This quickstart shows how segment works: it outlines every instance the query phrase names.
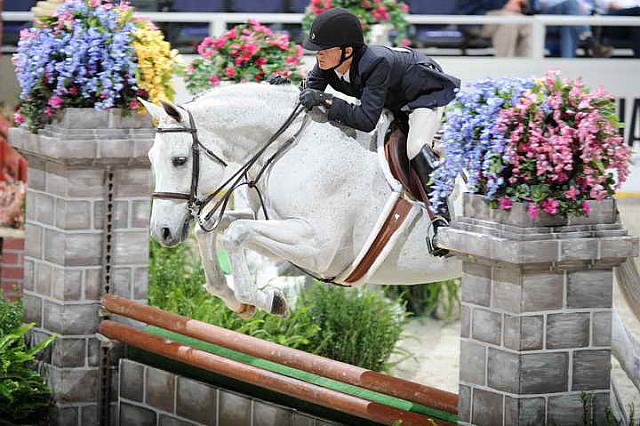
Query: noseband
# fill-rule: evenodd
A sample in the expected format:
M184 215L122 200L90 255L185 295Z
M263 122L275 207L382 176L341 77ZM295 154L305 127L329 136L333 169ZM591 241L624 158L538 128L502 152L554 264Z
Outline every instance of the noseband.
M230 197L235 189L243 185L247 185L257 191L262 205L263 212L267 218L266 209L260 193L256 185L265 170L279 154L296 140L306 125L307 121L306 116L299 130L280 147L275 154L268 159L254 180L248 181L247 172L271 144L281 136L290 126L304 108L298 103L283 125L272 135L264 146L235 173L212 193L204 199L199 199L197 195L198 191L200 164L200 149L213 160L226 167L227 163L220 157L206 147L199 141L195 124L192 113L188 110L181 108L187 112L189 119L189 128L184 127L168 128L156 128L157 133L190 133L192 137L192 144L191 148L193 163L190 193L162 192L152 192L152 199L186 200L188 210L193 218L198 221L203 230L208 232L214 230L220 222ZM203 208L227 187L229 187L228 191L202 219L201 215ZM217 219L211 227L206 226L216 210L220 210Z

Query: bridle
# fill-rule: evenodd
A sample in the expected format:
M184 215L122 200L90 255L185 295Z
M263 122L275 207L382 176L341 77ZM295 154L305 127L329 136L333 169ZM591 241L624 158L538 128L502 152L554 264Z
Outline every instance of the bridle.
M269 219L263 197L257 185L259 180L267 169L279 155L295 142L306 127L309 119L308 115L305 116L299 128L293 136L286 140L264 164L253 179L249 180L247 172L270 146L292 125L295 120L305 109L299 101L289 116L282 125L255 154L230 177L213 192L204 199L199 199L197 195L200 164L200 149L202 148L209 157L226 167L227 163L220 157L204 146L198 139L196 126L191 112L185 108L181 107L189 116L189 128L157 128L156 131L160 133L190 133L192 137L193 166L190 193L160 192L152 192L152 198L159 199L188 200L187 208L194 219L198 221L201 228L206 232L214 231L220 223L232 194L240 186L246 185L257 192L265 219ZM343 287L350 287L350 286L334 282L334 278L326 278L315 275L294 263L289 262L295 267L305 274L319 281ZM228 187L226 193L220 198L206 215L202 217L202 210L219 194ZM207 226L215 212L218 211L217 217L211 226Z
M163 128L159 127L156 130L157 133L190 133L192 137L192 143L191 147L193 167L192 172L190 191L189 193L165 192L152 192L152 198L155 199L187 200L187 208L192 215L197 211L199 212L206 202L197 197L200 169L200 149L202 149L206 155L226 168L228 165L224 160L202 144L199 140L192 113L184 108L181 108L188 113L190 128L182 127Z
M200 142L192 113L185 108L181 107L188 114L189 120L189 127L156 128L157 133L190 133L192 137L191 151L193 164L190 191L189 193L169 192L152 192L152 199L187 200L187 209L203 230L209 232L214 231L219 224L233 192L239 187L245 185L256 190L259 196L264 216L268 219L266 208L261 194L256 185L270 164L299 137L309 120L306 116L297 132L291 137L266 161L253 180L249 180L247 172L270 146L287 130L305 108L298 102L292 112L283 124L256 153L229 178L213 192L203 199L198 198L198 188L200 169L200 149L213 160L225 167L229 165L222 158L206 147ZM202 215L203 209L226 188L225 192L203 219ZM217 211L219 211L216 219L210 227L209 224L212 217Z

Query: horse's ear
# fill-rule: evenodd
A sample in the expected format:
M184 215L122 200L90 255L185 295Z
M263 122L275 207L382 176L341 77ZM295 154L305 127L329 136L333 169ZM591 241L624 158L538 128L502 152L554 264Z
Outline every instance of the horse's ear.
M173 104L169 102L165 101L161 101L162 106L166 114L167 114L172 118L179 123L183 121L183 118L178 108Z
M152 118L158 121L162 118L167 116L164 109L160 106L150 102L138 97L137 99L145 108Z

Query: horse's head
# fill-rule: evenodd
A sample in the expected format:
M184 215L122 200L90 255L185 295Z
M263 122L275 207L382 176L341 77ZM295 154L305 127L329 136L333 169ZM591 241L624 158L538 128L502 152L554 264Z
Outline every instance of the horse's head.
M166 102L160 106L142 100L144 106L157 123L157 132L153 145L148 154L154 178L154 199L150 222L151 236L164 246L175 246L187 238L192 217L191 209L196 207L197 201L201 200L221 183L224 176L226 164L222 158L215 154L216 149L212 147L215 135L203 127L199 127L196 121L197 115L193 115L185 109Z

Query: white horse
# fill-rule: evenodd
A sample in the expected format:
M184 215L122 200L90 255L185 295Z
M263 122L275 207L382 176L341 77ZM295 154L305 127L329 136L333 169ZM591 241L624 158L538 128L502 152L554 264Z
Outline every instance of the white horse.
M391 191L378 162L377 156L334 126L310 121L295 143L273 163L257 185L264 198L269 220L265 219L256 195L251 191L251 208L244 211L227 211L215 232L208 233L196 224L196 236L205 270L208 291L224 300L227 306L244 316L250 316L254 307L278 314L286 314L286 301L281 291L268 285L261 288L253 279L246 265L244 250L248 249L273 258L287 260L321 277L335 277L350 266L362 248L377 220ZM181 130L196 127L199 142L211 152L200 154L197 195L202 200L261 148L287 118L296 104L298 91L295 87L248 83L215 88L181 107L166 102L161 106L145 102L145 106L158 123L158 128ZM461 262L454 257L444 258L429 255L425 238L431 232L427 215L421 214L414 219L401 239L367 282L374 284L412 285L461 277ZM189 194L192 186L192 173L194 169L191 132L158 132L149 155L155 179L155 193ZM192 217L185 199L154 199L150 226L152 235L161 245L174 246L186 238ZM223 246L229 252L233 271L233 288L229 287L216 262L216 233L222 233ZM248 173L253 177L279 145L300 127L300 116Z

